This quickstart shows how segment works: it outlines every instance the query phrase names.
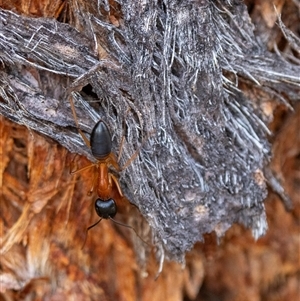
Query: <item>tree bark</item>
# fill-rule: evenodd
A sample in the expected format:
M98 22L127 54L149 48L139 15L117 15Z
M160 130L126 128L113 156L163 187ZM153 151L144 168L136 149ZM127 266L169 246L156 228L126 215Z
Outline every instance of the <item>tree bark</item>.
M19 6L0 1L0 59L2 64L0 72L1 154L1 293L4 300L271 300L296 299L299 285L299 226L299 156L300 152L299 129L300 114L299 105L299 37L295 35L298 17L293 2L277 1L277 12L267 0L262 6L253 1L248 11L242 2L218 1L183 2L171 1L143 3L139 1L77 1L43 3L25 1ZM112 197L117 201L116 223L105 219L87 232L87 228L98 220L93 207L97 192L89 193L98 175L93 167L74 174L69 172L96 162L77 127L88 137L99 118L105 121L112 135L112 151L119 157L119 165L127 167L120 172L110 170L118 179L124 196L119 198L115 186ZM267 183L270 190L267 200Z

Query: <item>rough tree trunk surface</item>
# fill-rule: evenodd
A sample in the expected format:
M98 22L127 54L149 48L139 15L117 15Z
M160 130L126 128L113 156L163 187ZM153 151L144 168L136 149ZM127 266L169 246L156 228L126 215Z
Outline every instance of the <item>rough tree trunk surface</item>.
M241 1L81 1L26 1L16 4L12 1L0 0L0 113L1 151L0 171L1 193L1 243L0 288L1 300L252 300L296 300L299 293L300 138L299 130L300 116L300 75L299 3L285 0L271 1L247 1L248 7ZM136 230L105 220L89 231L85 245L86 229L98 220L93 205L97 193L88 193L96 180L95 167L71 175L69 170L87 166L96 160L79 134L72 111L70 99L74 104L80 128L88 137L98 119L104 120L112 134L113 152L120 155L119 165L127 167L119 173L110 170L118 177L124 196L117 201L118 211L116 220ZM271 189L267 199L267 183Z

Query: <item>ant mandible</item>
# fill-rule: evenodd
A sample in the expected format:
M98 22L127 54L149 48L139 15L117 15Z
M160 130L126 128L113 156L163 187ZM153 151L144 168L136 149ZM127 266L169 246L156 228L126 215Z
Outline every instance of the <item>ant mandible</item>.
M103 219L110 219L117 224L132 229L139 238L144 242L144 241L138 234L134 228L128 225L118 222L113 219L117 213L117 206L116 201L121 201L124 197L118 180L115 175L110 172L109 168L112 167L118 172L122 172L115 155L112 151L112 139L107 125L103 120L99 120L94 127L91 133L90 140L88 140L84 133L80 130L74 105L73 100L70 98L71 107L77 128L85 143L90 147L92 154L97 161L96 163L87 166L75 171L71 171L72 174L85 170L93 166L97 166L97 191L98 197L95 202L95 210L100 219L95 223L87 228L87 231L95 226ZM137 156L139 152L135 152L132 156L126 163L123 168L124 170ZM123 140L120 145L123 146Z

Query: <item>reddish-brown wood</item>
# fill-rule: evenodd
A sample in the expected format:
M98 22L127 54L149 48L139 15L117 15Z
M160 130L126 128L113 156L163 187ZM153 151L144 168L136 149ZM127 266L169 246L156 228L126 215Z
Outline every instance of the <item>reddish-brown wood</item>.
M1 208L0 212L1 248L0 294L3 300L166 300L213 300L266 300L271 301L296 300L299 295L300 269L299 255L300 179L300 143L299 138L300 110L299 105L293 114L282 108L276 113L274 102L264 104L264 114L272 118L275 112L275 121L271 127L276 134L272 142L274 154L273 166L295 206L291 212L286 211L278 196L271 192L266 202L269 230L266 236L255 242L249 231L237 225L231 228L218 246L213 234L207 235L204 244L197 244L193 250L187 254L186 265L167 261L159 278L154 280L159 266L152 249L146 246L128 229L103 221L89 232L86 244L81 250L85 237L85 229L97 219L93 209L93 196L88 196L93 177L93 169L71 176L70 166L74 156L51 140L2 118L0 122L0 158ZM262 23L257 27L261 32L270 34L268 46L271 50L275 41L284 49L285 45L275 22L275 14L272 9L273 1L246 1L253 5L252 20ZM28 15L57 17L65 6L63 1L42 2L38 1L2 1L0 6ZM136 208L125 201L120 220L134 226L142 237L149 238L148 227ZM291 7L290 1L276 1L278 13L283 11L284 5ZM89 161L84 158L77 158L79 166L89 165ZM109 20L117 26L119 17L111 16ZM285 21L293 23L293 17Z

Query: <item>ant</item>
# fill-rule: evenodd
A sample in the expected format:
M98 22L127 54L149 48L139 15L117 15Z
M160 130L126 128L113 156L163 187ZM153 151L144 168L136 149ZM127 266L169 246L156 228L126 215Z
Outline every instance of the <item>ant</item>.
M113 219L117 213L117 202L120 202L124 197L118 180L115 175L110 172L110 167L113 167L118 173L122 170L119 165L115 155L112 151L112 140L110 132L105 122L100 119L95 125L91 133L90 140L88 140L84 133L80 130L73 101L70 97L71 107L77 128L84 141L91 150L91 152L97 162L75 171L71 171L72 174L85 170L93 166L97 166L97 191L98 197L94 204L96 213L100 218L97 222L87 228L87 231L94 227L103 219L110 219L115 223L123 226L132 229L141 240L147 244L138 234L134 228L128 225L119 222ZM139 152L135 152L132 156L126 163L123 168L124 170L137 156ZM123 140L122 139L119 156L121 152L121 148L123 144ZM91 193L94 187L93 187L90 192ZM85 241L83 245L84 247Z

